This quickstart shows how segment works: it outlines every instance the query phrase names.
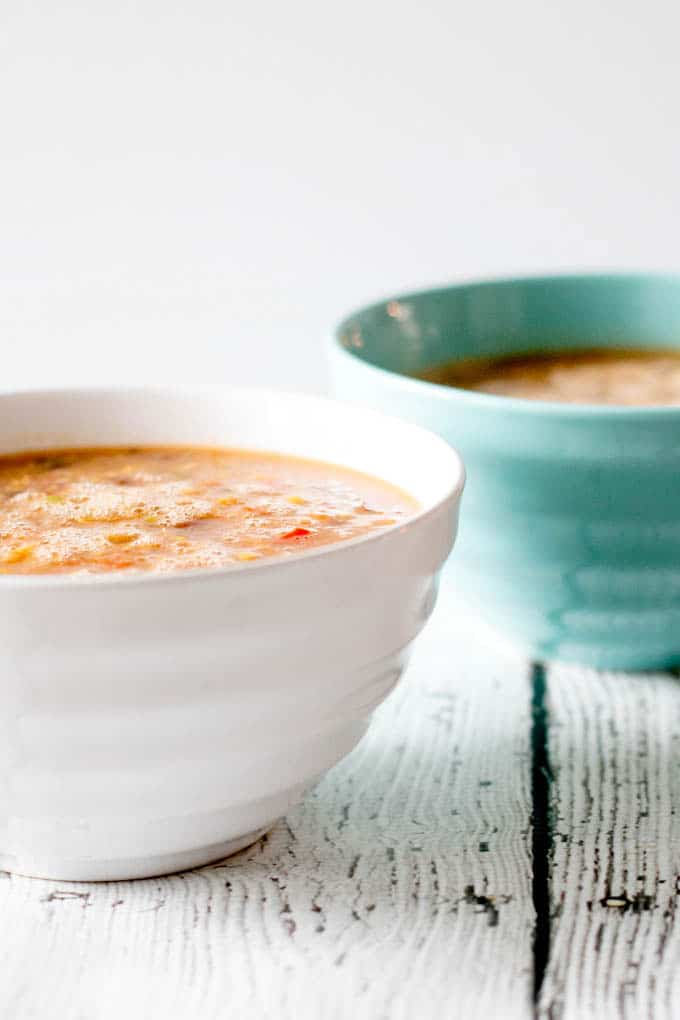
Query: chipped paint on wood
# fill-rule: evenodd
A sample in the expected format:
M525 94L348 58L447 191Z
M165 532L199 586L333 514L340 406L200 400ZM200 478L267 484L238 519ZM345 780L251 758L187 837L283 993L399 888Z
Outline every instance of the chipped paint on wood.
M551 955L541 994L539 1016L551 1020L669 1018L677 1016L680 999L680 926L675 922L678 903L677 877L680 872L680 683L673 676L606 674L560 666L549 671L549 752L554 775L552 791L554 837L551 883Z

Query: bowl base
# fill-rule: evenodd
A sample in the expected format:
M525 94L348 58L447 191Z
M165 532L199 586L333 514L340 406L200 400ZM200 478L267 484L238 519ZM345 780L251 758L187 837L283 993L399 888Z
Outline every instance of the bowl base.
M0 855L0 869L20 876L60 881L91 882L120 881L156 877L205 866L230 856L253 844L275 825L277 819L273 819L270 823L254 831L233 839L179 852L145 857L90 861L83 859L67 859L44 857Z

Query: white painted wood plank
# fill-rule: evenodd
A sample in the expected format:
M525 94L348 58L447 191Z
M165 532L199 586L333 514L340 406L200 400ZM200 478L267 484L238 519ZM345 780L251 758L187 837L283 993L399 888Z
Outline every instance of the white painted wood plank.
M557 666L549 675L549 749L554 778L554 853L552 883L552 950L540 1001L540 1017L565 1020L680 1017L680 929L676 921L680 867L680 684L674 677L608 674Z
M219 1018L305 1020L438 1020L442 1017L526 1020L531 1014L533 908L531 903L529 753L529 694L526 665L468 632L469 622L455 624L446 594L416 650L408 678L379 713L371 732L352 756L330 773L303 803L262 842L219 866L159 880L91 886L4 877L0 881L0 1015L5 1020L174 1020Z

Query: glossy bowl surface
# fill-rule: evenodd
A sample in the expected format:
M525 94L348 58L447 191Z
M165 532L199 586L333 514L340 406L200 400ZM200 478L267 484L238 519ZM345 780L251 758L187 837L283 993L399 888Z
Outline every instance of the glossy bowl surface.
M423 508L415 517L382 533L279 560L273 559L231 568L164 574L69 576L0 576L0 869L52 878L84 880L140 877L205 864L250 843L288 809L318 777L358 743L373 710L400 678L412 641L433 609L439 572L453 542L464 475L459 457L436 436L383 416L323 399L263 391L225 388L148 388L0 394L0 452L74 445L196 443L272 450L334 462L379 476L413 493Z
M408 374L460 357L586 346L680 347L680 277L653 275L592 275L499 280L443 288L389 299L351 315L341 324L330 345L335 392L343 397L380 408L438 432L461 451L469 471L465 505L455 560L460 591L497 627L538 657L559 658L605 668L640 669L676 666L680 661L680 407L623 408L535 402L470 392L412 379Z

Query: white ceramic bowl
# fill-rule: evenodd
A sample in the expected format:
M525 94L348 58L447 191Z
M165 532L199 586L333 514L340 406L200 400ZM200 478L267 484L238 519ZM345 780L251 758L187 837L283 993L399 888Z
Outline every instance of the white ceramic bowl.
M0 868L29 875L81 881L142 877L204 864L242 848L271 826L323 772L354 747L366 729L370 713L394 686L404 667L410 645L434 607L438 573L453 544L464 474L460 459L445 442L420 429L377 414L319 398L253 390L218 388L142 388L0 394L0 452L76 445L187 443L243 446L323 459L374 474L411 492L423 506L417 517L381 533L281 560L262 561L231 568L160 575L0 576Z

